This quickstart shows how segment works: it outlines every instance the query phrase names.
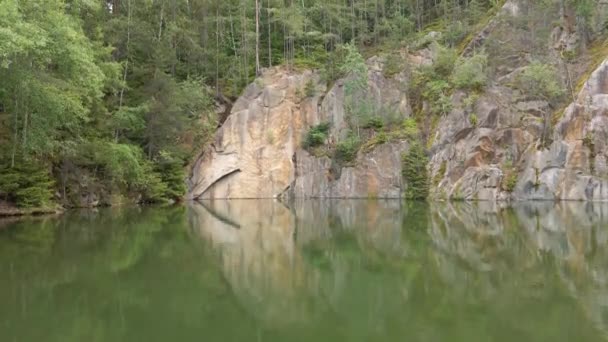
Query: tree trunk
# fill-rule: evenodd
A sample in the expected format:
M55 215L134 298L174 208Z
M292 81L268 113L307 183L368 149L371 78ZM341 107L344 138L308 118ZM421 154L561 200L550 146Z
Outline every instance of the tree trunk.
M216 94L218 97L220 93L219 86L219 56L220 52L219 47L219 3L220 2L216 3L216 19L215 17L216 23L216 69L215 78Z
M270 8L270 0L268 0L267 3L267 14L268 34L268 63L269 67L272 67L272 48L271 29L271 22L270 15L271 17Z
M132 12L131 7L131 0L127 0L127 33L126 52L125 65L123 73L123 84L120 91L119 102L119 108L122 107L123 103L124 92L126 87L127 74L128 70L129 56L130 41L131 25L131 16Z
M260 70L259 49L260 42L259 23L259 0L255 0L255 9L256 31L256 45L255 49L256 59L256 76L260 76Z

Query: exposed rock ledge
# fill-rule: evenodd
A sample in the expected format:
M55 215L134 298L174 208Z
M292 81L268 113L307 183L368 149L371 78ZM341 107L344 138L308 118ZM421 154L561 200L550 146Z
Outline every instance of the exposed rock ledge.
M464 111L458 106L439 121L430 152L431 193L433 199L498 200L571 200L608 201L608 59L591 74L580 92L551 130L549 144L541 143L542 124L539 116L548 110L546 101L518 101L510 89L498 83L491 85L475 104L479 124L473 126ZM303 136L310 127L321 122L331 122L328 144L334 144L345 135L348 126L345 118L343 81L339 80L328 91L314 72L292 73L275 67L248 87L235 104L230 115L217 133L214 143L206 147L193 167L188 198L193 199L226 198L270 198L284 196L300 198L400 198L406 185L401 180L401 155L408 145L406 141L395 141L380 145L366 152L360 152L352 166L340 166L328 157L316 157L300 148ZM389 108L386 113L398 113L403 119L411 113L405 91L406 77L402 73L389 80L382 75L382 59L372 58L369 62L368 86L377 102ZM305 97L302 93L309 81L316 87L315 96ZM452 101L459 101L459 94L455 93Z
M354 167L336 167L329 158L312 156L300 148L302 139L311 126L328 121L331 126L328 143L333 144L346 136L348 126L345 118L343 80L338 80L329 90L319 79L318 74L310 71L299 73L288 72L282 68L272 68L245 89L244 94L236 101L229 116L217 133L214 142L205 148L194 165L189 183L188 199L231 198L270 198L286 195L298 197L376 197L399 198L401 194L400 155L406 144L402 142L394 142L381 145L366 153L360 152ZM387 109L381 112L395 114L404 119L410 111L404 89L405 75L401 74L389 79L382 74L383 60L375 56L368 61L368 88L377 106ZM315 87L314 96L305 96L307 84Z

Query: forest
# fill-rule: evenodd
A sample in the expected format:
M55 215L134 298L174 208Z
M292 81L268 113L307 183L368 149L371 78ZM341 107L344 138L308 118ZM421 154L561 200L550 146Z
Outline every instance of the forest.
M180 201L185 191L185 171L201 145L209 140L226 115L215 108L228 107L264 68L281 65L289 69L317 69L328 84L344 75L347 46L354 47L364 57L423 44L423 39L430 30L441 32L441 44L456 52L485 24L504 2L499 0L224 0L0 0L0 192L0 202L21 207L80 206L88 193L103 193L104 197L93 200L107 205L129 201L142 202ZM594 0L560 0L572 3L579 17L591 16ZM556 1L542 0L538 6Z

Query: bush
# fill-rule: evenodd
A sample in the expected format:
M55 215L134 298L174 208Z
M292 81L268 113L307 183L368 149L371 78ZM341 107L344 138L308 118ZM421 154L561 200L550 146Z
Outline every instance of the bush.
M44 207L52 204L53 188L54 184L46 167L30 161L20 161L13 167L7 164L0 166L0 196L11 202L15 203L19 207L27 208L36 207Z
M346 50L340 45L333 51L329 52L326 59L322 69L321 70L321 78L328 84L329 84L345 76L344 70L342 66L344 62L346 55Z
M316 87L313 81L314 80L308 80L306 84L305 83L304 93L306 97L311 97L315 96L316 92Z
M534 98L541 99L551 102L558 100L564 93L560 80L558 76L558 72L553 66L536 61L526 67L518 76L515 81L515 87L522 91L522 93L526 94Z
M303 146L305 148L309 148L319 146L324 144L327 139L329 130L329 123L321 123L317 125L310 128L304 139Z
M486 71L487 63L487 54L480 53L468 58L459 60L454 69L453 77L452 77L454 85L458 88L468 90L481 90L486 85L487 81Z
M433 68L436 75L439 76L439 79L443 78L446 79L450 76L454 68L457 59L457 55L456 50L440 46L437 56L433 64Z
M117 190L122 193L141 194L143 202L164 202L170 199L175 199L183 194L186 190L179 183L185 180L180 175L180 163L177 158L170 157L167 153L161 151L156 164L146 158L141 148L133 145L116 143L99 140L92 140L81 149L81 164L93 167L102 173L112 191Z
M382 71L383 75L387 78L391 77L401 72L405 68L405 64L402 58L397 54L393 53L387 55L385 63Z
M427 169L428 158L422 146L419 142L413 142L408 152L402 156L402 174L406 187L405 197L408 199L422 200L427 198L429 194L428 174Z
M419 130L418 132L418 127L416 121L412 118L404 119L403 128L405 136L409 139L414 139L418 136Z
M465 38L467 33L467 29L465 25L460 21L456 21L448 25L443 35L442 34L442 39L445 44L449 46L454 46L464 38Z
M506 177L504 189L509 192L513 192L514 191L518 181L518 177L517 173L513 169L510 174Z
M387 142L388 142L389 138L388 136L385 132L381 132L376 136L376 140L377 144L383 144Z
M372 116L368 118L367 119L362 127L364 128L373 129L380 129L384 126L384 122L381 117L377 116Z
M157 159L155 165L155 170L160 176L160 180L167 186L163 189L158 188L165 191L163 192L161 197L164 199L170 199L175 201L179 201L182 198L186 191L184 164L182 159L172 156L169 152L161 151L160 155Z
M360 140L357 136L353 135L349 135L346 139L342 141L337 144L335 153L335 157L338 161L347 163L353 161L356 157L358 151L361 144Z
M420 67L414 73L408 92L409 97L415 105L418 104L418 109L422 109L422 105L426 100L430 105L430 110L431 114L446 114L451 110L452 106L450 95L452 87L450 81L457 55L454 50L443 47L438 47L439 51L433 65Z
M476 114L471 114L469 118L470 124L475 127L476 125L477 127L478 122L478 118Z

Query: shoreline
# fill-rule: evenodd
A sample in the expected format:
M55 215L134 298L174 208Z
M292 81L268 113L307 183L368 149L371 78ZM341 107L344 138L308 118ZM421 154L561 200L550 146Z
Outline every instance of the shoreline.
M601 204L608 204L608 199L604 200L598 200L550 199L500 200L423 200L408 200L404 198L372 198L354 197L350 198L346 197L320 197L296 198L285 201L284 199L268 197L269 198L224 198L202 199L191 199L180 201L182 203L203 203L213 201L243 201L274 200L285 203L293 201L333 201L338 200L361 201L391 201L414 202L443 203L467 203L471 204L480 203L491 203L505 205L511 205L519 203L578 203ZM12 206L0 206L0 220L14 218L39 216L54 215L60 215L70 210L79 209L96 209L104 207L120 207L121 205L115 206L76 207L68 208L63 207L45 208L20 208ZM145 206L145 204L135 204L139 206Z

